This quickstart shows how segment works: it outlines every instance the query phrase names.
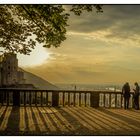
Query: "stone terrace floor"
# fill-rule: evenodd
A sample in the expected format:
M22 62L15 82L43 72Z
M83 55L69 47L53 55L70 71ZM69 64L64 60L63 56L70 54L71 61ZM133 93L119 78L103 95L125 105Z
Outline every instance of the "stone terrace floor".
M100 108L96 109L89 107L63 107L59 108L47 107L11 107L1 106L0 109L0 135L140 135L140 110L135 110L131 109L127 110L121 109L112 109Z

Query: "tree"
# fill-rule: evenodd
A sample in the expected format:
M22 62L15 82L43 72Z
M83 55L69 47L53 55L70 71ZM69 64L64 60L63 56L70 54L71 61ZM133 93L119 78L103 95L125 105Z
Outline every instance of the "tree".
M102 6L100 5L72 5L70 11L68 12L63 5L0 5L0 47L3 48L4 52L10 52L26 54L30 54L30 53L34 48L36 44L36 42L43 43L43 47L45 47L49 48L53 46L54 47L59 47L62 42L66 39L66 27L68 26L67 22L70 15L70 12L74 12L75 15L81 15L83 11L86 11L91 12L94 8L98 12L102 12Z

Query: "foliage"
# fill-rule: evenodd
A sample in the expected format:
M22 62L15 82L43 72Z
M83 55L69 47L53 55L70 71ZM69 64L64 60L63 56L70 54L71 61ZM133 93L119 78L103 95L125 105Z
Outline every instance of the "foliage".
M81 15L83 11L92 12L93 9L96 8L96 12L103 12L102 7L102 5L95 4L93 5L72 5L72 9L70 11L74 12L74 14L80 16Z
M101 5L72 5L70 11L67 11L63 5L0 5L0 44L1 48L3 48L5 52L10 52L26 54L30 54L30 53L35 46L36 42L43 43L43 47L45 47L49 48L53 46L54 47L59 47L62 42L66 39L66 27L68 26L67 22L70 15L70 12L74 12L75 15L81 15L82 12L85 11L91 12L94 7L97 11L98 12L102 12L102 8Z

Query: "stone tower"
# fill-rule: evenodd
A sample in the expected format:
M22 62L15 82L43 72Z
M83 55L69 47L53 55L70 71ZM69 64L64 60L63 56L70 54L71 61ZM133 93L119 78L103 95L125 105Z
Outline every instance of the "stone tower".
M23 81L24 77L24 73L23 73L19 71L18 70L18 60L16 54L10 53L6 53L2 55L1 58L0 62L1 72L0 71L1 75L0 73L1 83L0 81L1 86L9 86L19 84L23 82L24 80Z

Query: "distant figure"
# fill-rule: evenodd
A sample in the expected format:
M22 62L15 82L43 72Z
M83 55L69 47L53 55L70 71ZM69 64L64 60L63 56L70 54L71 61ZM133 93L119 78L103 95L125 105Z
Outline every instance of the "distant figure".
M128 82L126 82L123 87L122 89L122 93L124 97L124 109L128 109L129 105L130 93L130 87Z
M134 85L135 85L135 89L133 89L134 91L133 98L134 108L137 110L139 110L139 86L137 82L135 82Z

